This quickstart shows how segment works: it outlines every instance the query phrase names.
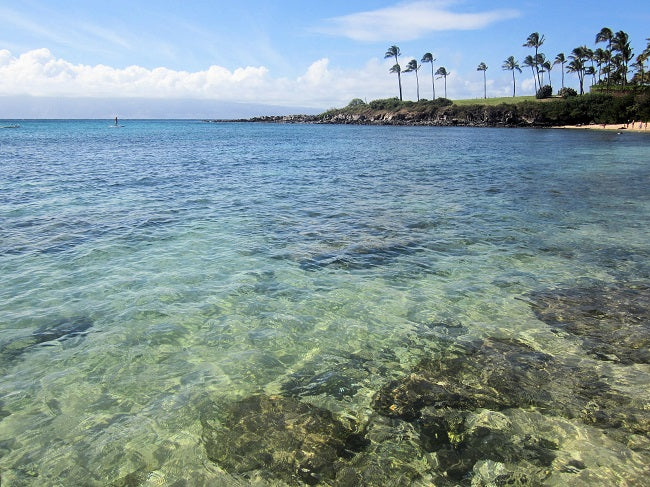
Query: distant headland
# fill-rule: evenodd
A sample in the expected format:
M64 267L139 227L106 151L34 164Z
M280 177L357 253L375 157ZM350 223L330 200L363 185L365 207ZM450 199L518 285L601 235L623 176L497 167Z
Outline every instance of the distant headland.
M452 101L445 98L438 98L434 100L404 101L394 98L375 100L367 103L359 99L352 100L346 107L329 110L317 115L289 115L265 116L233 120L204 120L208 122L251 122L272 123L386 125L500 127L528 127L599 126L603 128L645 130L650 119L650 89L644 87L632 92L591 93L583 95L538 99L531 97L500 98Z

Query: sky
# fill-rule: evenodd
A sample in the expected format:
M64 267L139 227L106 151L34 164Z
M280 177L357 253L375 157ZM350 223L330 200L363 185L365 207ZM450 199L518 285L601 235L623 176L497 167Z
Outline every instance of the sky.
M395 60L383 58L390 45L400 46L400 65L431 51L437 68L443 66L451 73L447 78L447 97L453 99L480 98L483 94L483 74L475 69L481 61L486 63L488 97L512 95L512 76L500 67L510 54L520 61L533 50L522 46L532 31L546 36L541 50L550 58L584 44L594 49L595 35L604 27L627 32L636 56L646 47L650 32L650 9L646 1L632 0L607 1L512 0L405 0L321 0L157 1L31 0L12 1L0 0L0 118L111 118L115 115L136 118L227 118L279 113L314 113L345 105L354 98L369 100L398 96L397 77L388 72ZM419 72L421 98L432 98L430 64L425 64ZM517 77L517 94L534 94L533 78L527 70ZM404 98L416 100L416 82L414 73L402 73ZM561 85L561 75L559 65L550 74L555 89ZM577 87L575 75L565 74L565 85ZM436 95L444 95L443 79L436 79Z

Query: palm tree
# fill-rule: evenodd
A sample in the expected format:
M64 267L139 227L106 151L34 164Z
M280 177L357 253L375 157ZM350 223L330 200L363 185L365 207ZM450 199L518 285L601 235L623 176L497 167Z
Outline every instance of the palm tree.
M541 78L538 78L539 85L540 89L544 83L544 64L546 61L546 57L543 53L539 53L535 58L535 63L538 74L541 74Z
M594 56L594 51L591 49L584 46L584 53L586 60L590 61L591 63L590 70L588 67L588 73L585 73L592 76L592 87L595 83L595 79L596 73L594 62L595 61Z
M611 69L611 57L613 33L612 30L604 26L596 36L595 41L597 43L603 42L607 42L607 46L606 51L608 52L606 72L607 76L607 89L609 90L610 77Z
M535 48L535 57L532 59L537 60L538 52L539 47L544 43L545 37L544 35L540 35L538 32L534 32L529 35L525 44L523 44L523 47L531 47ZM538 84L541 88L541 80L540 76L539 65L535 64L534 66L537 77Z
M587 68L585 63L589 58L590 49L584 45L573 49L571 54L569 57L572 61L568 64L567 69L568 72L574 72L578 75L580 86L580 95L584 94L584 80Z
M600 48L596 48L593 52L593 59L595 62L598 69L598 81L600 84L603 70L602 67L609 59L608 52Z
M566 61L564 53L559 53L556 57L553 64L555 65L557 64L561 64L562 70L562 88L564 88L564 65Z
M487 98L486 93L486 70L488 69L487 65L483 62L482 62L478 65L477 70L478 71L483 71L484 83L484 99L486 99Z
M432 87L432 98L434 101L436 97L435 94L434 70L434 63L437 59L433 58L432 54L427 52L428 53L425 53L421 60L422 63L431 63L431 67Z
M567 72L574 72L578 75L580 88L580 95L584 94L584 76L585 70L584 61L580 58L576 57L571 59L573 60L567 64Z
M504 62L502 66L503 69L512 71L513 83L513 98L516 94L515 73L515 69L521 73L522 71L518 63L513 56L509 56Z
M405 68L404 72L415 72L416 77L417 97L417 101L419 101L419 84L418 71L421 67L422 66L418 64L416 59L412 59L407 65L406 70Z
M446 68L442 66L440 67L439 67L435 74L438 75L439 78L442 77L444 78L444 88L445 98L447 98L446 81L446 77L450 74L446 69Z
M549 87L550 85L552 90L551 72L553 64L549 61L551 60L545 60L542 65L542 68L548 73Z
M642 52L642 53L637 56L635 65L637 69L637 75L635 75L635 79L638 75L639 83L642 87L645 83L646 74L645 71L645 63L650 57L650 39L645 40L649 42L647 46Z
M627 81L628 67L630 62L633 58L633 51L630 44L628 34L623 31L618 31L611 40L611 49L618 52L615 62L618 66L617 73L617 77L620 77L622 82L622 86L625 86Z
M397 73L398 76L399 92L400 101L404 100L402 96L401 73L401 68L398 62L398 58L401 54L399 47L395 45L389 47L385 54L385 58L395 57L396 64L388 71L391 73Z
M524 58L523 65L531 68L531 71L533 75L535 93L537 93L537 79L535 75L535 60L532 55L528 55Z

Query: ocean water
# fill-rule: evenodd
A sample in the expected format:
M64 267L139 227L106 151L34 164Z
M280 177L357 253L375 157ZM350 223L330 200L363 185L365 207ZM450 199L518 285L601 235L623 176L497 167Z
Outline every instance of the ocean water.
M199 121L125 121L117 129L108 121L23 121L18 128L0 129L0 472L3 486L52 485L448 485L484 485L506 478L555 485L642 485L650 466L648 333L650 260L650 138L644 135L552 130L204 123ZM296 416L343 426L361 439L343 453L319 428L315 446L303 442L317 434L308 427L297 440L288 419ZM413 402L390 396L384 411L380 399L419 374L426 378L430 392ZM504 401L467 399L461 406L431 398L431 383L468 398L469 390ZM506 383L532 379L532 398L516 403ZM444 415L441 444L428 418L452 411L463 416L460 430ZM423 360L438 360L439 376L423 371ZM392 413L407 404L418 409L414 415ZM496 368L490 342L507 367ZM467 380L443 368L457 363ZM544 367L527 363L534 352Z

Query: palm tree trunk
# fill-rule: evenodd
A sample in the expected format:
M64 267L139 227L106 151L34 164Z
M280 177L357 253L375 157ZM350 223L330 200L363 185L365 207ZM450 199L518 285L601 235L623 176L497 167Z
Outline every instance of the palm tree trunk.
M433 100L435 100L436 99L435 92L434 70L433 60L431 63L431 67L432 85L432 92Z
M532 65L531 67L531 71L533 75L534 82L534 86L535 94L537 93L537 79L535 73L534 67Z
M611 50L611 38L608 43L608 55L607 72L607 76L606 91L609 92L610 85L611 69L611 59L612 55Z
M486 93L486 74L485 70L483 70L484 76L484 99L486 99L487 98Z
M402 91L401 78L401 72L399 71L397 72L398 76L399 92L400 101L403 101ZM398 56L396 52L395 54L395 58L396 64L397 66L399 64L398 60Z
M564 62L561 63L562 69L562 88L563 90L565 86L564 83Z
M512 70L513 84L513 97L517 96L516 95L516 87L515 76L514 69Z
M416 88L417 100L419 103L419 79L417 70L415 70L416 78Z
M446 74L444 77L444 84L445 98L447 98L446 80Z
M537 74L537 79L540 90L541 89L543 82L543 72L540 79L540 71L538 61L538 46L535 46L535 67Z
M398 71L398 77L399 91L400 101L403 101L402 92L401 75L400 71L399 73Z

